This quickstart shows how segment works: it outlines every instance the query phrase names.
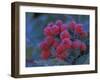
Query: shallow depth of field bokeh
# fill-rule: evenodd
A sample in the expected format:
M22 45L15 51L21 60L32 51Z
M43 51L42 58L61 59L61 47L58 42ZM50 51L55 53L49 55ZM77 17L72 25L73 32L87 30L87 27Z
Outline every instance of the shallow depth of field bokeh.
M26 12L26 67L33 67L38 66L36 67L43 66L52 66L69 65L80 65L89 64L89 15L80 15L62 14L56 14L38 13Z

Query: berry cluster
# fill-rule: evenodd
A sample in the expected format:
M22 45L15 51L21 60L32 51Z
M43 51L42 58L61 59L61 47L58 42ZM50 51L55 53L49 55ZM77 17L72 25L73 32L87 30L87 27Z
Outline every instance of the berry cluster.
M84 31L83 26L82 24L78 24L73 20L69 23L68 24L64 24L61 20L57 20L56 23L50 22L52 23L50 23L45 27L43 31L45 36L45 39L40 43L41 53L41 58L46 60L52 56L52 53L51 48L54 48L55 52L55 58L62 60L66 59L67 58L69 54L68 50L70 49L74 50L75 49L80 49L80 51L86 51L87 47L85 43L81 41L80 37L81 38L83 38L87 37L87 32ZM74 38L73 39L72 33L74 34Z

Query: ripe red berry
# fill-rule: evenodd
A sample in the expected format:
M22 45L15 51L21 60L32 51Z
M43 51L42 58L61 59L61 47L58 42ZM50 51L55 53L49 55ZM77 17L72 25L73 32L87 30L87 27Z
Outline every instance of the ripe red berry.
M63 60L67 58L68 57L68 53L65 51L60 54L56 54L56 58L59 60Z
M62 26L63 23L62 20L57 20L56 23L57 26Z
M54 40L53 47L55 47L56 48L59 44L57 40Z
M81 33L83 32L83 28L82 24L77 24L76 27L76 32L80 34Z
M62 33L61 31L60 37L63 41L64 38L70 38L70 33L67 31L63 31Z
M45 41L44 41L40 43L40 48L44 50L47 50L49 47L47 42Z
M60 31L59 27L57 25L53 25L52 27L52 31L53 35L58 35Z
M47 36L52 36L52 30L50 26L48 26L44 28L44 35Z
M75 31L76 25L76 23L73 19L69 24L69 29L73 31Z
M66 30L67 30L67 24L63 24L61 27L60 31L62 32Z
M56 49L57 54L61 54L65 49L64 45L63 44L59 44Z
M80 48L81 42L80 40L76 40L72 42L72 48L76 49L79 48Z
M61 27L63 24L62 20L58 20L57 19L56 24L59 28L61 31Z
M83 28L82 24L75 24L77 23L73 20L67 25L68 24L63 24L62 20L57 20L55 24L53 22L49 23L48 23L47 27L44 28L44 32L45 38L43 42L42 41L40 45L41 51L41 55L40 55L42 59L46 60L52 55L54 55L52 56L60 60L65 60L68 56L69 55L68 52L68 50L70 54L71 47L73 49L79 49L81 51L85 51L87 48L86 44L82 42L80 41L82 40L77 40L79 39L78 36L80 37L81 38L86 38L88 36L87 32L84 31ZM52 54L51 55L51 51L55 52L55 54ZM75 35L72 33L74 30L74 33ZM76 39L76 37L76 35L78 37Z
M49 46L53 45L53 44L55 40L52 36L47 36L45 39L45 40L48 44Z
M82 42L80 48L81 51L85 51L87 47L86 48L86 44Z
M62 42L67 49L71 48L72 44L72 41L70 39L66 38L62 40Z
M40 57L45 60L46 60L50 57L51 53L50 50L42 50L41 55Z

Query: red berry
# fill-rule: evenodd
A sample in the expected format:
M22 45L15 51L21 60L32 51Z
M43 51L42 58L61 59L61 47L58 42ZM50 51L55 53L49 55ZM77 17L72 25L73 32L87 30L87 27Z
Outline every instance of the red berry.
M73 31L75 31L76 25L76 23L73 19L69 24L69 29Z
M51 36L47 36L45 39L49 46L53 45L54 41L54 38Z
M61 54L65 49L64 45L62 44L61 44L57 46L56 50L57 54Z
M52 30L50 26L46 26L48 27L44 28L44 35L48 36L52 36Z
M81 33L83 32L83 28L82 24L77 24L76 27L76 32L80 34Z
M69 47L70 49L72 45L72 41L70 39L66 38L62 40L62 41L64 45L68 50Z
M54 40L53 47L55 47L55 48L59 45L58 41Z
M51 53L49 50L42 50L41 54L41 58L46 60L50 57Z
M75 40L74 42L73 40L72 47L73 48L75 49L80 48L81 42L80 40Z
M57 19L56 24L59 28L60 30L61 28L61 27L63 24L62 20L58 20Z
M64 24L63 23L61 20L57 20L55 25L53 22L52 22L48 24L46 28L44 28L44 34L46 37L43 42L42 41L40 45L41 51L41 58L46 60L52 55L49 49L49 48L53 48L52 47L56 50L56 54L53 56L57 57L57 59L63 60L67 58L68 56L68 52L65 51L68 50L71 48L76 49L80 49L80 51L85 51L87 47L86 44L77 39L72 42L70 39L71 38L71 34L66 30L69 29L71 31L75 31L75 34L79 34L80 36L80 37L84 38L88 36L87 33L88 32L84 32L82 24L75 24L77 23L73 20L68 24L70 25ZM59 44L58 40L61 41ZM61 37L60 38L60 39L57 38Z
M84 31L80 33L80 37L83 38L84 38L88 36L88 33Z
M59 27L57 25L53 25L52 27L52 31L53 35L58 35L60 31Z
M47 50L49 47L47 42L45 41L44 41L40 43L40 48L43 49Z
M63 41L64 38L70 38L70 35L68 31L63 31L62 33L61 31L60 37Z
M60 54L58 54L56 55L57 59L62 60L66 59L68 57L68 53L65 51Z
M81 51L85 51L86 49L86 44L82 42L80 48Z
M62 32L66 30L67 30L67 24L63 24L61 27L60 31Z
M51 22L47 25L50 27L52 27L54 24L55 23Z
M65 54L61 54L56 56L57 58L58 59L63 60L67 57L66 56Z
M62 26L63 23L62 20L57 20L56 23L57 26Z

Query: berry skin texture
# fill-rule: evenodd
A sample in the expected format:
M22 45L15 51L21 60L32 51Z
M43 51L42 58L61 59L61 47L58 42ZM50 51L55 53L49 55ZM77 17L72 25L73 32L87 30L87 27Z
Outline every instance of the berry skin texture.
M47 36L45 39L45 41L49 44L47 45L52 46L54 42L54 38L51 36Z
M63 44L59 44L56 49L56 53L59 54L61 54L65 49L64 45Z
M48 50L49 47L47 42L45 41L44 41L40 43L40 48L44 50Z
M52 31L53 35L58 35L60 31L59 27L57 25L53 25L52 27Z
M63 22L61 20L57 20L56 23L57 26L62 26Z
M66 38L62 40L62 41L64 45L67 49L71 48L72 44L72 41L70 39Z
M86 44L82 42L80 48L81 51L85 51L87 47L86 48Z
M53 34L52 35L52 30L50 26L47 26L44 30L44 35L47 36L52 36Z
M57 59L60 60L64 60L68 57L68 53L69 52L65 51L60 54L57 53L56 56Z
M66 54L64 53L60 54L57 54L56 58L57 56L57 59L62 60L64 60L66 58Z
M64 38L70 38L70 35L68 31L63 31L62 33L61 31L60 37L63 41Z
M83 32L83 29L82 24L77 24L76 27L76 33L78 33L79 34Z
M63 24L62 20L58 20L57 19L56 24L59 28L61 31L61 28Z
M81 44L81 41L79 40L75 40L74 42L73 40L72 47L74 49L80 48Z
M62 32L66 30L67 30L67 24L63 24L60 29L61 33Z
M54 40L53 44L53 48L54 46L55 48L59 45L58 41Z
M76 25L76 23L73 19L69 24L69 28L71 31L75 31Z
M40 57L45 60L46 60L50 57L51 53L50 50L42 50L41 55Z

